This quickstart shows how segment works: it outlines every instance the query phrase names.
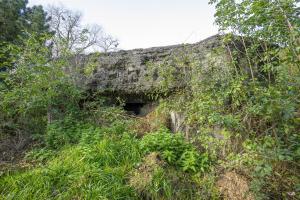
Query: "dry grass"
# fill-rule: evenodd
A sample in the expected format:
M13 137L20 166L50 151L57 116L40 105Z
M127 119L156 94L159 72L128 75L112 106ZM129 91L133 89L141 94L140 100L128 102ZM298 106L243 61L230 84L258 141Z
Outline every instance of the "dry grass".
M224 199L229 200L254 200L254 196L250 193L249 189L249 185L247 179L240 175L235 172L226 172L219 180L217 183L220 192L224 197Z
M138 191L141 192L143 192L151 183L153 179L153 176L156 170L163 166L165 164L164 161L161 160L158 153L157 152L153 152L148 155L143 159L143 163L136 169L133 171L131 176L129 180L129 184Z
M154 110L144 117L137 118L136 122L135 123L132 128L136 133L138 137L142 137L147 133L156 131L162 127L169 127L170 125L170 120L168 115L163 113L161 113L156 110Z

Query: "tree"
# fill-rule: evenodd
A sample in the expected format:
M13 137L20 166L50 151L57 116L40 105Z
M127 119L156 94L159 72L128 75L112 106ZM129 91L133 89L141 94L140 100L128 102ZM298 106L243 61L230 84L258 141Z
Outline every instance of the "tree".
M115 51L117 48L119 44L118 40L114 38L110 35L104 35L102 39L101 40L98 45L105 53L111 51Z
M25 36L26 32L35 33L49 33L49 27L47 23L49 19L46 12L44 11L42 6L27 7L28 1L26 0L1 0L0 3L0 41L11 42L15 42L19 40L18 37L21 36Z
M71 81L70 77L63 71L63 67L69 61L65 58L55 59L49 59L51 56L50 51L52 50L40 42L41 36L44 41L49 39L48 35L43 36L33 34L20 43L23 45L10 45L13 53L12 58L14 65L14 69L8 70L9 72L3 81L8 86L4 88L0 88L0 134L2 128L4 133L19 133L23 135L37 134L44 133L47 123L49 123L55 118L75 112L78 107L78 100L81 96L81 92Z
M27 7L26 9L25 16L26 22L25 27L26 25L26 31L30 32L28 33L33 33L39 35L47 34L51 33L49 27L50 29L49 24L50 19L47 15L42 6L38 5L40 6Z
M210 3L215 5L217 10L215 15L217 24L221 31L231 31L235 33L254 36L258 36L269 41L274 42L280 42L284 44L289 40L289 36L292 30L295 31L300 24L299 19L299 9L297 6L297 0L267 0L244 0L240 1L226 0L211 0Z
M51 30L55 32L55 35L52 40L53 44L53 52L55 57L57 57L66 52L61 51L63 50L67 50L73 53L78 54L82 53L89 49L93 47L105 52L117 49L118 41L111 36L104 33L103 29L98 25L88 26L90 25L81 25L82 15L80 12L76 12L69 10L62 6L49 6L48 11L50 19L51 17L50 26Z
M41 35L50 33L49 31L49 27L47 24L49 20L45 11L44 11L42 6L27 7L28 1L26 0L1 0L0 3L0 66L0 72L6 71L7 68L11 68L13 65L11 58L12 51L11 53L9 46L11 44L17 44L21 45L24 38L28 38L30 34ZM42 43L45 41L39 41Z
M298 47L300 44L300 20L299 16L300 12L299 5L299 0L244 0L240 1L228 0L210 0L210 4L215 4L216 10L216 24L218 25L221 32L232 32L233 34L258 40L286 47L291 52L292 62L296 62L300 70L300 59L299 57L300 51Z
M15 0L17 1L9 0L1 0L0 3L0 31L1 29L0 36L0 40L3 41L10 42L15 41L17 37L20 33L22 28L22 24L24 23L24 18L25 18L24 14L26 10L26 7L27 1L23 0Z
M233 159L229 162L240 162L234 168L238 168L246 172L252 180L251 189L255 195L255 199L292 199L298 197L296 193L299 181L299 141L299 130L300 68L300 35L299 0L213 0L209 1L216 6L216 22L221 33L225 33L224 42L233 61L230 66L240 69L248 65L252 72L256 70L257 74L251 72L252 78L250 82L248 74L236 73L218 96L227 96L231 106L229 113L236 117L238 123L233 127L242 127L242 134L233 135L230 137L247 138L238 154L238 159ZM238 62L237 54L246 57L248 64ZM242 47L237 47L232 39L233 35L237 36ZM228 103L221 107L222 109L227 107ZM218 92L212 92L215 96ZM226 98L221 101L226 102Z

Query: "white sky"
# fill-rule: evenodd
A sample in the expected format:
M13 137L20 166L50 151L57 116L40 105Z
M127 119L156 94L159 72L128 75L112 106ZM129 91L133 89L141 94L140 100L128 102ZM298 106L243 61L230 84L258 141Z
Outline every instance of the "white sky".
M83 14L83 23L88 24L97 24L102 25L106 32L119 39L121 49L146 48L146 47L161 46L184 43L191 43L199 41L217 33L217 28L214 24L214 9L212 5L208 5L208 0L29 0L29 5L41 5L46 6L50 4L63 5L72 10L81 11Z

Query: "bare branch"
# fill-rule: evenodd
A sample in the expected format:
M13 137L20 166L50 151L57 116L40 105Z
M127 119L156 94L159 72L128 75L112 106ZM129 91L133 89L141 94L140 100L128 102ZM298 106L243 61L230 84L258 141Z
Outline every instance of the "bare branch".
M76 12L69 10L62 6L48 6L48 13L51 19L50 23L50 27L55 33L52 43L54 44L53 51L55 57L60 56L64 52L68 51L72 53L78 54L83 53L91 48L105 52L112 51L116 50L119 43L118 40L109 35L105 34L102 27L98 25L88 26L87 25L83 26L81 23L82 15L80 12Z

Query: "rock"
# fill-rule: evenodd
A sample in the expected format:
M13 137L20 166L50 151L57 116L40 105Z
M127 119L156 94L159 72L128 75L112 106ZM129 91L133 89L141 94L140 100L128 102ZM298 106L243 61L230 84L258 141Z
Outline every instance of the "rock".
M133 96L142 98L147 96L150 93L157 89L160 78L158 74L150 73L148 63L160 64L177 56L183 53L187 53L195 59L199 61L202 67L209 67L210 63L209 61L215 48L221 46L221 36L216 35L194 44L185 44L162 47L156 47L144 49L138 49L106 53L101 54L97 54L97 59L93 58L96 63L92 74L84 79L85 86L88 90L95 91L99 91L114 96L120 96L127 99ZM93 55L87 55L80 58L80 66L85 66L81 62L85 63L92 59ZM217 59L220 66L225 67L224 59L229 59L225 53ZM176 87L180 87L180 85L176 85Z
M187 127L185 123L185 118L183 114L182 113L174 112L176 111L171 111L170 114L171 122L170 127L172 132L174 133L179 132L184 132L185 134Z

